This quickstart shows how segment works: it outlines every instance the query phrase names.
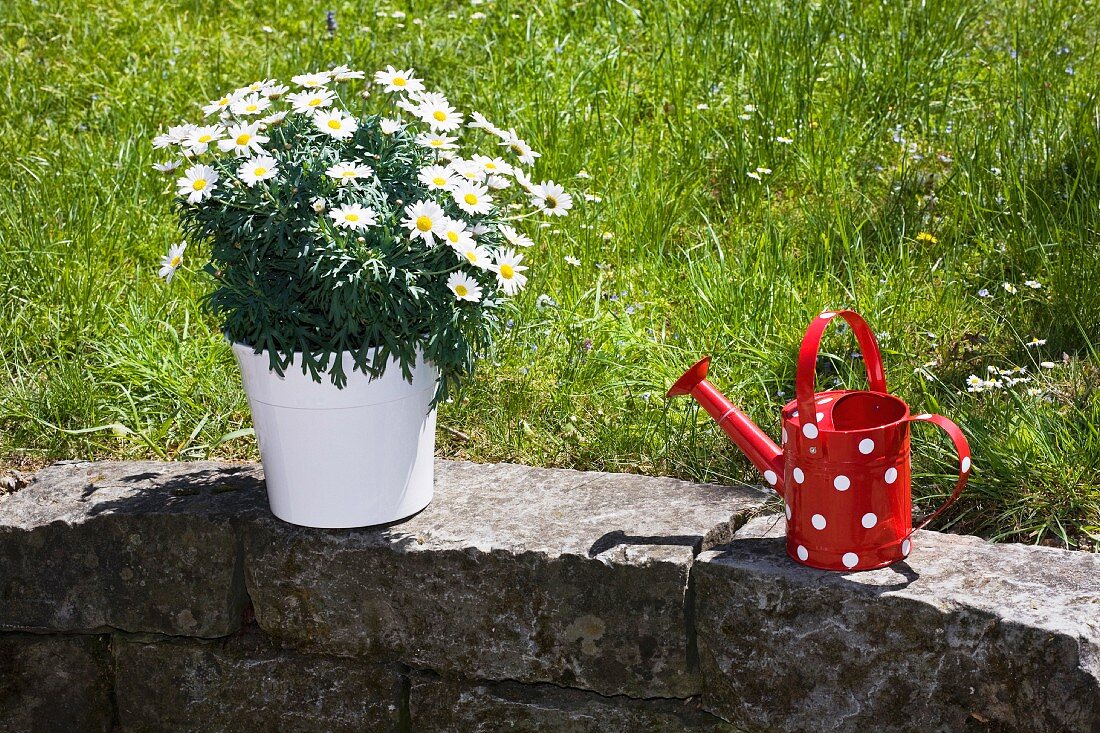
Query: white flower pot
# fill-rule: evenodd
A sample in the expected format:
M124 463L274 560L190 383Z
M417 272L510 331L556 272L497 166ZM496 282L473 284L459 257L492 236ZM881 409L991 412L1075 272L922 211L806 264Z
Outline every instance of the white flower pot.
M263 464L271 511L280 519L298 525L323 528L346 528L383 524L406 518L422 510L432 499L433 490L436 411L429 408L439 376L436 367L419 357L412 384L404 380L398 362L392 360L382 377L374 380L353 367L350 351L342 356L348 379L346 387L338 390L325 374L320 384L303 372L298 361L288 367L283 378L270 370L268 353L254 354L252 347L233 342L232 347L241 370Z

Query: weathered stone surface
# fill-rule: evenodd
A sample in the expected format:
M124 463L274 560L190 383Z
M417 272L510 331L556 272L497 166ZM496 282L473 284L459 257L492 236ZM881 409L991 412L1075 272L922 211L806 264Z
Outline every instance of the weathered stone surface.
M1100 731L1100 556L1021 545L991 545L975 538L918 531L909 561L878 571L844 574L804 568L787 559L783 549L784 524L781 518L753 520L726 546L702 554L693 567L705 708L752 731L1057 731L1083 733Z
M110 629L207 637L226 635L238 627L245 601L239 543L232 522L239 515L265 510L262 479L257 467L208 463L178 463L66 462L43 469L28 486L0 502L0 629L91 631Z
M115 637L115 670L118 711L121 731L166 733L179 731L202 733L256 731L352 733L394 731L399 725L402 682L400 672L393 666L374 665L352 659L300 654L279 648L257 633L246 631L226 639L209 641L137 641Z
M33 731L110 731L113 724L114 709L112 703L108 641L106 636L41 636L30 634L0 634L0 733L25 733Z
M735 727L701 710L696 700L638 700L620 696L607 697L591 692L565 689L547 684L527 685L511 682L480 684L447 680L436 677L420 676L413 679L410 691L411 730L421 733L497 733L502 730L517 733L738 733Z
M553 683L613 694L686 697L698 691L701 682L688 656L691 646L684 602L688 568L697 549L729 537L731 519L761 505L763 494L751 490L693 484L669 479L438 461L435 500L425 511L404 523L386 529L339 531L313 530L290 526L268 516L247 527L246 577L259 624L270 633L329 653L395 655L409 665L473 678Z

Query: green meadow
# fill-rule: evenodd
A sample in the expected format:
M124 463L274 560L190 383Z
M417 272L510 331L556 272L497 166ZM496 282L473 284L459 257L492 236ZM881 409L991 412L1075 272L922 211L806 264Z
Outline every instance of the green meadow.
M557 3L252 0L4 0L0 10L0 388L0 466L30 469L58 458L257 459L258 453L235 363L216 322L202 307L204 250L196 244L170 286L156 276L160 259L180 238L167 194L175 181L150 167L166 158L149 143L165 126L201 119L199 105L252 81L346 64L362 70L409 66L464 111L476 110L525 137L542 156L533 178L558 180L575 196L570 217L528 221L530 280L473 380L440 411L438 453L445 457L668 475L728 484L763 482L745 458L689 400L667 401L663 394L685 368L710 353L712 381L776 438L780 406L792 399L798 345L807 323L822 310L850 307L862 313L880 336L889 386L918 412L939 412L959 422L972 443L975 469L968 492L935 528L1094 550L1100 548L1100 60L1100 15L1085 1L779 2L764 0L610 0ZM943 500L954 463L942 434L918 425L914 439L915 492L926 510ZM818 371L819 388L864 385L863 362L850 333L829 332Z

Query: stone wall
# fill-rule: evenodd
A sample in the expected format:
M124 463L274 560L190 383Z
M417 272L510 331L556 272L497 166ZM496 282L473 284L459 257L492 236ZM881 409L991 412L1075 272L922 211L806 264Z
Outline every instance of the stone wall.
M26 488L0 499L0 731L863 731L1100 731L1100 560L1098 556L920 532L908 562L884 570L845 575L797 567L782 552L782 518L766 514L768 495L759 491L634 476L439 461L435 502L408 522L376 530L314 530L286 525L267 512L261 471L254 464L62 462L40 472Z

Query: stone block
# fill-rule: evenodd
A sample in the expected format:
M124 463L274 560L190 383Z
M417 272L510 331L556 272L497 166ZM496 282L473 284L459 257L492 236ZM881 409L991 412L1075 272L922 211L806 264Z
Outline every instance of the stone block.
M58 731L104 732L112 730L114 714L111 690L110 661L107 636L43 636L31 634L11 633L0 635L0 733L27 733L33 731Z
M247 631L222 640L147 640L115 638L116 693L121 731L160 733L191 731L198 733L257 731L351 733L397 731L401 715L402 677L395 666L375 665L352 659L300 654L280 648L253 631Z
M686 697L699 691L700 681L693 663L686 595L688 570L696 551L728 538L736 520L760 507L766 495L750 489L694 484L670 479L438 461L435 498L425 511L403 523L382 529L335 531L294 527L267 516L246 527L246 581L259 624L269 633L313 650L342 655L394 656L409 665L472 678L551 683L616 695Z
M256 466L204 463L65 462L43 469L28 486L0 501L0 629L26 629L38 631L91 632L115 629L203 637L225 636L238 628L246 602L240 548L234 524L238 518L265 508L261 474Z
M974 537L916 532L908 561L877 571L843 574L798 566L785 555L782 517L753 520L727 545L701 554L693 567L705 708L752 731L1008 731L1097 733L1100 729L1100 556L1025 545L992 545Z
M607 697L591 692L566 689L547 684L527 685L511 682L481 684L447 680L429 676L418 676L413 679L410 688L410 729L419 733L497 733L504 730L514 733L701 733L738 733L735 727L701 710L696 700L638 700L621 696Z

